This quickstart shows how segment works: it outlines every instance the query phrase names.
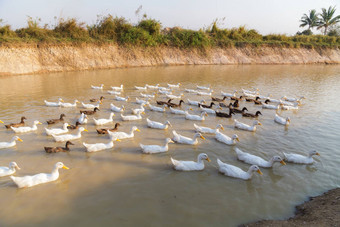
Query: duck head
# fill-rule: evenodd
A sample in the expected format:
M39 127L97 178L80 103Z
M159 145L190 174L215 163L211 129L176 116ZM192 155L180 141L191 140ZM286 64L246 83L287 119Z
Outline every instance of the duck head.
M20 168L17 164L16 162L12 162L9 164L9 168L13 170L14 169L20 170Z

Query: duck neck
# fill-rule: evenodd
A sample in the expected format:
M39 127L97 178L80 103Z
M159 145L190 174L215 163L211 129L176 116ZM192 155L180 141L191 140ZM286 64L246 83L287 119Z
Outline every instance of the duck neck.
M58 177L59 175L59 170L58 172L59 168L58 167L54 167L51 174Z
M200 155L199 157L198 155L197 159L197 163L203 163L203 160Z
M249 176L249 178L251 178L253 174L253 171L250 167L249 170L248 169L247 173Z

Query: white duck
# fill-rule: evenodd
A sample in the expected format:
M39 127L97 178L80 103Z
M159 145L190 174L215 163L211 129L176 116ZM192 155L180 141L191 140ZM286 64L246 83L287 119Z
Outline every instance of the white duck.
M299 102L303 99L306 99L304 98L306 97L302 96L299 98L290 98L285 96L281 98L283 99L283 100L291 102Z
M63 101L63 100L64 99L60 98L59 97L58 102L51 102L44 100L46 106L53 107L59 107Z
M185 89L185 92L190 93L197 93L198 91L199 90L189 89Z
M99 108L101 103L100 101L98 102L96 103L98 104L86 104L82 102L83 103L81 103L84 108L89 109Z
M196 145L198 142L197 138L199 137L204 140L206 139L199 133L195 133L194 137L193 138L189 138L181 135L179 134L174 130L171 132L173 133L173 137L172 140L177 143L187 144L192 145Z
M236 95L237 91L235 90L234 89L233 93L228 93L221 91L222 96L231 97L236 97Z
M170 138L166 138L168 139L165 139L165 144L164 146L156 145L146 145L140 144L140 146L142 150L143 153L150 154L160 153L167 152L169 148L168 149L168 144L171 143L175 143Z
M282 117L277 114L275 114L274 122L275 120L275 122L280 124L283 125L288 126L290 123L290 119L289 117L285 118Z
M313 155L321 155L316 151L314 150L309 152L308 156L304 156L299 154L291 154L283 153L286 161L289 162L299 164L312 164L314 162Z
M224 127L220 124L217 125L215 129L210 128L196 125L195 123L194 125L196 132L205 133L207 133L216 134L217 130L221 129L224 130Z
M258 88L254 88L251 92L251 90L247 90L242 88L242 91L246 93L252 94L256 94L257 96L259 89Z
M209 91L211 92L205 92L197 91L197 93L195 94L202 96L211 96L213 92L213 90Z
M79 103L81 103L77 100L76 101L75 99L73 104L71 103L61 103L60 106L66 108L72 107L76 107L78 102Z
M145 107L145 104L141 104L139 108L133 109L132 110L133 115L134 114L138 114L138 112L144 112L145 110L144 105Z
M217 159L217 161L219 168L219 172L223 173L224 175L228 176L245 180L250 180L254 172L258 172L261 175L263 175L260 169L257 165L253 165L249 167L248 172L244 171L238 167L228 164L222 162L221 160Z
M195 115L189 114L186 110L185 112L185 118L188 120L192 120L201 121L205 120L205 116L208 116L206 112L202 112L201 115Z
M296 102L283 101L285 100L280 100L280 103L286 106L297 106L300 104Z
M141 114L146 114L143 112L138 112L137 115L125 115L125 117L122 113L121 116L122 120L125 121L141 120L142 118Z
M61 168L66 169L70 169L61 162L59 162L54 165L54 167L51 174L47 174L49 173L42 173L30 176L18 177L10 176L11 178L14 182L19 188L30 187L40 184L49 182L57 180L59 178L59 174L58 170Z
M0 149L5 148L7 148L12 147L16 145L16 141L18 141L22 142L24 141L17 136L13 136L10 142L0 142Z
M208 114L216 114L216 111L213 109L209 108L205 108L201 106L199 108L201 112L206 112Z
M147 90L147 87L141 87L135 86L136 90Z
M125 97L115 96L115 100L120 101L128 102L127 101L129 100L129 96Z
M203 160L208 160L206 161L210 162L210 160L207 154L203 153L200 153L197 158L197 162L193 161L181 161L171 158L171 161L175 170L182 171L199 171L204 169L204 164Z
M205 100L197 101L195 101L188 99L187 98L187 102L189 105L198 106L198 104L205 104L206 103Z
M160 84L154 85L156 86L146 84L145 87L147 87L149 89L154 89L154 90L158 89L159 85Z
M280 105L274 105L263 103L262 104L262 108L267 109L273 109L278 110L280 107Z
M268 100L271 102L276 103L282 103L282 100L278 99L269 98Z
M56 142L61 142L69 140L73 140L81 138L81 134L83 131L88 132L88 130L83 127L80 127L78 130L77 134L70 134L58 135L54 135L52 134L53 137Z
M158 112L165 112L167 107L167 105L165 104L164 106L163 104L163 108L151 105L152 104L147 105L149 106L150 110Z
M16 171L16 169L20 170L20 169L16 162L11 162L10 164L9 162L9 167L0 167L0 177L2 177L14 174Z
M113 117L116 115L112 112L111 111L109 118L107 119L101 118L103 119L97 119L93 118L95 125L102 125L110 123L113 123Z
M234 120L235 124L234 127L242 130L251 131L253 132L256 131L256 126L258 125L262 125L259 121L255 120L255 122L254 120L252 126L246 124L238 121L235 118Z
M88 120L87 114L86 116L83 112L77 120L77 122L79 122L81 124L85 124L89 121Z
M280 105L281 109L284 110L298 110L299 106L298 108L298 105L292 106L288 106L283 104L283 103L281 104Z
M176 84L168 84L170 83L167 84L169 88L179 88L181 84L180 83Z
M68 123L64 123L62 128L50 128L52 129L45 128L46 134L49 135L53 135L51 134L57 135L61 134L66 133L69 131L67 127L70 125Z
M166 97L170 99L182 99L184 95L182 94L176 96L176 95L167 94Z
M140 93L141 96L145 98L155 98L155 93L151 94L146 94Z
M172 114L185 115L185 112L189 110L194 110L190 107L187 107L186 110L181 110L170 107L169 106L170 111Z
M148 100L150 99L145 100L139 99L136 97L136 103L138 104L142 104L146 105L149 104Z
M121 83L120 87L112 86L111 87L112 90L121 91L123 91L123 86Z
M215 133L215 139L220 142L224 143L228 145L233 145L237 143L235 142L240 140L239 139L237 135L235 133L231 138L226 135L222 133L217 129Z
M197 85L196 88L200 90L210 90L211 89L211 85L208 86L210 87L201 86Z
M85 147L88 153L89 152L95 152L107 149L110 149L114 147L113 138L112 139L111 135L108 143L102 143L88 144L84 142L83 143L83 144ZM120 141L119 139L115 139L115 141Z
M108 131L108 132L112 138L119 139L119 140L128 138L132 138L134 137L134 133L135 131L140 132L140 130L135 126L133 126L130 131L130 133L122 132L114 132Z
M275 162L279 162L283 165L287 165L286 164L282 159L280 156L274 156L268 161L265 160L260 157L244 152L237 148L235 148L235 151L237 155L238 159L246 163L253 165L258 165L256 166L267 168L271 168Z
M167 129L169 125L170 126L172 127L171 123L168 121L167 120L164 124L159 122L153 121L152 121L147 118L146 121L147 119L147 126L151 128L160 129Z
M159 94L170 95L172 94L172 91L163 90L159 89L158 92Z
M121 92L120 91L110 90L106 92L110 93L108 94L115 95L121 95Z
M93 89L103 89L104 85L104 84L99 85L101 86L97 86L91 85L92 90Z
M115 106L115 105L111 103L110 106L110 110L114 112L123 112L125 109L124 105L120 106L122 107Z
M33 123L32 127L26 127L28 126L22 127L12 127L11 125L11 129L16 133L23 133L28 132L35 131L37 130L37 126L38 124L42 124L42 123L36 120Z

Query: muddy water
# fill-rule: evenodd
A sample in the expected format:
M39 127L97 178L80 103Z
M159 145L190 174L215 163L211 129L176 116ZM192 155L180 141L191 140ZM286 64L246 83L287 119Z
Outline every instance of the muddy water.
M340 67L319 65L297 66L204 66L137 68L21 76L0 77L0 119L6 123L18 121L21 116L26 116L28 126L36 119L44 123L38 126L38 131L19 135L25 142L18 142L16 147L0 150L0 164L4 166L15 160L22 169L15 174L19 176L50 171L56 162L61 161L71 170L60 170L60 178L55 182L26 189L17 189L8 176L0 179L0 226L23 226L91 226L98 225L133 226L137 225L154 226L231 226L260 219L282 219L293 215L295 205L304 201L310 196L317 195L329 189L340 186L338 167L340 163L340 114L339 109ZM236 146L245 151L267 158L282 152L303 154L313 149L319 151L321 155L312 166L288 164L284 166L277 164L271 169L262 169L263 176L255 174L252 180L246 181L229 178L218 173L216 158L247 170L249 165L237 161L234 148L217 142L213 137L208 135L195 146L172 144L168 153L149 155L142 154L138 144L162 144L166 137L171 137L172 128L164 131L147 128L145 119L137 122L122 122L118 113L113 121L122 123L120 131L129 131L134 124L142 131L136 133L135 138L116 143L114 149L107 150L92 154L85 153L82 143L106 142L108 137L95 133L96 128L91 117L82 138L75 141L69 153L45 154L43 147L61 145L45 134L46 119L56 118L62 113L66 113L66 122L74 123L81 108L56 108L44 106L44 100L54 101L61 96L67 103L76 99L88 103L89 98L105 97L104 103L94 118L108 118L110 103L124 104L113 100L113 96L106 93L109 87L124 84L125 90L123 96L131 96L131 101L125 104L127 113L138 105L134 103L135 97L139 97L139 92L134 89L134 85L157 84L181 82L182 88L174 94L182 93L185 88L195 88L196 84L203 85L212 85L216 96L221 97L219 91L230 92L235 89L258 87L263 95L270 94L278 99L284 95L295 97L303 95L307 98L298 111L283 111L282 116L291 116L291 125L287 128L273 122L274 110L266 110L249 103L241 102L241 106L246 106L251 113L261 109L263 116L258 117L262 124L255 133L241 131L233 129L233 120L217 118L211 115L203 122L195 123L213 128L219 123L223 124L227 135L238 134L240 141ZM187 136L193 136L193 122L171 113L157 113L146 110L146 116L153 120L164 122L169 120L177 132ZM212 161L206 164L206 170L199 172L176 172L171 168L170 157L181 160L194 160L201 151L207 153ZM0 141L10 140L14 133L1 126ZM106 84L103 91L90 89L90 84ZM184 93L186 98L200 101L203 97ZM248 124L252 121L237 114L236 118ZM58 124L51 127L62 126Z

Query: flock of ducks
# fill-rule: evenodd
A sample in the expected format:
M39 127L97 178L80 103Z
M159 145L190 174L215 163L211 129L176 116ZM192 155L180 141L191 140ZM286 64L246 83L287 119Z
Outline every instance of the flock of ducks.
M91 144L82 142L86 152L96 152L114 148L114 142L134 137L134 133L141 131L134 125L128 133L117 130L124 121L135 121L142 120L146 110L162 113L168 111L172 114L182 115L185 119L193 121L204 121L208 115L225 118L231 118L236 114L240 114L244 117L254 119L253 124L249 125L235 119L234 127L241 130L255 132L257 127L262 125L258 118L262 115L261 110L254 113L249 113L246 107L241 107L242 102L251 102L265 109L276 110L273 121L287 127L290 123L290 118L280 116L277 110L297 110L304 97L296 98L283 97L279 99L273 99L270 95L264 96L259 94L258 89L237 91L231 93L221 92L221 97L214 97L211 87L198 86L194 89L184 89L185 93L197 94L199 100L184 99L184 93L174 95L173 91L179 91L181 84L167 84L166 88L159 85L146 85L142 87L135 86L135 89L140 91L140 97L136 97L137 108L131 110L131 114L127 113L124 104L130 101L130 96L123 97L124 86L113 87L107 92L111 95L115 95L114 100L124 103L120 105L110 104L110 112L107 118L93 118L94 125L98 126L113 124L113 116L120 115L121 123L116 122L114 128L96 128L97 134L108 134L107 143L97 143ZM105 99L102 95L99 99L91 98L89 103L80 102L76 100L72 103L65 103L61 97L55 102L45 101L45 106L52 107L74 108L80 103L85 110L80 110L79 116L74 126L64 122L62 128L45 128L46 134L53 137L56 142L66 142L65 147L43 147L47 153L66 152L70 150L69 146L74 145L71 141L81 138L83 132L88 132L84 125L88 123L89 116L96 114ZM314 162L312 155L320 155L315 151L309 152L307 156L283 153L283 158L279 156L273 156L270 160L265 160L260 157L241 150L235 146L235 150L238 160L251 165L247 171L217 159L219 171L224 175L245 180L251 179L254 171L262 175L260 168L271 168L277 162L286 165L285 161L300 164L310 164ZM234 145L240 140L236 134L229 136L221 132L225 129L221 123L214 128L205 127L194 123L192 128L196 131L193 136L189 137L180 134L173 129L173 138L165 138L163 145L152 145L140 144L140 148L144 154L152 154L168 152L170 143L197 145L200 139L205 140L204 134L212 134L218 142L228 145ZM59 176L59 168L69 169L63 163L59 162L54 165L52 173L42 173L31 176L15 177L10 177L19 188L32 186L56 180ZM205 169L204 161L211 161L206 153L200 153L195 161L184 161L171 158L174 169L181 171L195 171ZM35 120L31 126L25 126L26 117L21 117L21 121L17 123L6 124L5 127L16 133L24 133L36 131L38 125L43 124L39 121ZM165 130L172 126L170 121L158 122L146 118L147 127L159 130ZM0 167L0 176L10 176L20 169L16 162L11 162L8 167ZM13 136L10 142L0 142L0 148L9 148L15 146L17 141L24 142L17 136ZM59 118L47 120L48 126L65 121L65 114L61 114ZM91 85L92 89L103 90L104 84L98 86ZM192 114L193 108L199 110L201 114ZM165 96L165 100L156 100L158 95ZM77 130L71 134L70 130ZM180 101L174 102L174 98ZM241 93L240 97L236 93ZM209 99L207 103L204 99ZM227 106L226 101L230 101ZM151 90L152 92L144 93Z

